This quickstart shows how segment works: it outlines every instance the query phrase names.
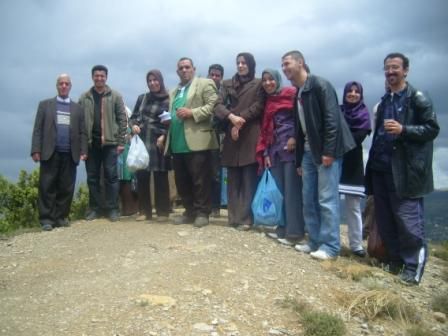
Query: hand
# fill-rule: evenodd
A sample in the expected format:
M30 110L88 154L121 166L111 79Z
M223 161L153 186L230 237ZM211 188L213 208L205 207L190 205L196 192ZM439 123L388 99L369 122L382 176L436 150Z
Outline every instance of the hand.
M302 176L303 172L302 168L300 167L298 167L296 168L298 176Z
M385 119L384 124L384 128L387 133L395 135L398 135L402 133L403 127L398 121L391 119Z
M32 154L32 158L34 162L39 162L41 158L41 157L39 152L36 152Z
M232 127L231 132L231 136L232 140L237 141L239 138L239 130L236 126Z
M132 132L135 134L140 134L141 130L139 126L138 125L134 125L133 127L132 125Z
M264 159L264 167L267 168L271 168L272 164L271 166L271 161L269 156L265 156Z
M81 162L82 161L86 161L88 156L85 154L81 154L80 157Z
M124 150L124 146L122 145L118 145L116 149L116 151L118 155L122 153Z
M160 151L163 151L165 143L165 135L162 135L157 138L156 146L159 148Z
M192 110L184 107L180 107L182 108L177 109L176 114L177 117L182 120L187 119L192 117Z
M239 129L241 129L245 123L246 121L245 119L232 113L230 113L228 117L232 124Z
M324 156L324 154L321 158L323 166L326 167L330 167L334 160L334 158L329 156Z
M290 137L287 142L286 148L285 149L289 152L293 152L295 150L296 146L296 141L294 137Z

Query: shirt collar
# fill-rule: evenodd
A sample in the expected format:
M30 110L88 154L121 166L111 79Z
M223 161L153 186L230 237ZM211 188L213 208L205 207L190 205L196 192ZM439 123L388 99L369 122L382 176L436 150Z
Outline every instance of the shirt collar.
M66 103L70 103L70 97L64 98L63 98L59 96L57 96L57 101L60 102Z

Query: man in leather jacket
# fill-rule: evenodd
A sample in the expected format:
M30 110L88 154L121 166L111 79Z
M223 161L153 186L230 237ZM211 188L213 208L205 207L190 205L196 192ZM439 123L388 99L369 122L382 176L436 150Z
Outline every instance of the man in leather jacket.
M376 221L378 224L379 232L387 250L387 261L385 270L394 274L400 274L401 281L408 285L416 285L420 283L427 257L427 248L424 231L423 196L433 191L432 161L433 157L433 141L439 133L439 126L429 97L411 86L406 80L409 69L409 59L401 53L390 53L384 60L384 70L388 88L378 107L375 130L366 170L366 193L374 195Z
M305 245L299 244L295 246L296 250L310 254L313 258L325 260L337 257L340 251L340 236L339 183L341 171L342 158L345 153L355 147L355 142L340 109L335 91L332 85L325 79L311 74L302 54L298 51L291 51L282 56L282 69L285 75L298 90L297 98L295 102L295 109L297 137L297 154L296 165L303 180L303 209L305 224L308 230L309 240Z

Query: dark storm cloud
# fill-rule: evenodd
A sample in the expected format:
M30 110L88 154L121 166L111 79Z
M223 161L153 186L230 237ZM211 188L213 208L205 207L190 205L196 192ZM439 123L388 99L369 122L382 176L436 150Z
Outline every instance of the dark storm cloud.
M334 85L340 98L345 82L355 79L363 83L367 102L371 108L384 93L383 57L391 51L401 51L411 58L409 81L417 87L431 94L441 126L448 123L448 114L445 108L448 104L448 97L445 92L448 44L446 40L448 3L442 0L418 1L305 1L222 1L192 2L169 0L162 2L137 1L123 2L114 0L94 1L17 0L0 2L0 41L2 48L0 68L0 112L2 116L0 154L3 158L0 164L0 173L14 179L20 169L31 169L35 166L29 158L30 137L38 101L56 95L55 80L58 74L65 72L71 74L73 85L71 96L75 99L91 86L90 69L95 64L105 64L110 69L108 83L123 94L126 104L132 109L138 95L146 90L145 76L148 69L159 68L164 75L167 86L173 88L177 84L176 61L186 55L194 60L198 75L206 76L209 63L220 63L224 65L226 79L235 74L235 57L238 52L249 51L256 56L258 76L265 67L280 68L281 57L287 50L298 49L304 52L312 71L329 79ZM443 128L436 142L436 174L443 175L448 163L448 133ZM448 178L440 178L444 183L448 187Z

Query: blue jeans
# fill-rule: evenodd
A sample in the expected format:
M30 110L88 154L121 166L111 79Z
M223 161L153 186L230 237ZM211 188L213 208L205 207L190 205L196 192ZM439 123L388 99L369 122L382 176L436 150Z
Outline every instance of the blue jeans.
M331 166L326 167L321 164L314 163L311 152L305 151L302 162L303 199L303 211L305 223L309 237L309 245L312 250L322 250L332 256L337 256L340 251L340 232L339 228L340 222L339 195L339 183L341 171L342 159L335 159Z
M89 188L89 209L99 212L105 211L118 210L118 201L119 183L117 167L117 146L107 145L109 146L95 147L96 146L89 147L88 158L86 161L87 183ZM100 181L101 179L101 172L102 168L104 175L104 184L105 190L104 194L105 202L103 202L103 194Z

